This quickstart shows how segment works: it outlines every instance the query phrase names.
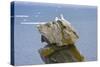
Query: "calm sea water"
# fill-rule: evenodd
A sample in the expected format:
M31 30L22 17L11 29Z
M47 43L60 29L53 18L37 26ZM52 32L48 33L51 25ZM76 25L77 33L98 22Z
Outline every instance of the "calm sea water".
M85 57L85 61L93 61L97 60L97 7L93 6L87 6L71 5L67 5L49 4L34 3L26 2L15 2L15 30L14 28L15 40L14 44L15 46L15 65L20 65L37 64L44 64L44 62L42 61L38 52L38 50L44 46L41 42L41 38L40 34L37 29L36 26L37 25L22 25L21 22L40 22L44 21L46 22L51 21L55 19L55 17L59 17L61 13L62 14L63 14L66 20L68 20L74 27L78 33L80 38L79 39L75 45L76 45L81 54Z

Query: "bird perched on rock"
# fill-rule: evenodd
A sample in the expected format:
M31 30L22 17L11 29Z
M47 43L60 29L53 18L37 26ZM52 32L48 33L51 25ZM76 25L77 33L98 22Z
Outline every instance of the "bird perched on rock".
M75 30L72 26L68 21L64 19L63 15L61 15L61 18L56 17L54 21L51 21L47 23L43 24L39 24L37 27L41 35L41 41L46 43L45 47L44 48L40 48L39 52L41 57L45 63L59 63L70 62L83 61L84 59L84 58L77 49L75 45L75 43L79 37Z

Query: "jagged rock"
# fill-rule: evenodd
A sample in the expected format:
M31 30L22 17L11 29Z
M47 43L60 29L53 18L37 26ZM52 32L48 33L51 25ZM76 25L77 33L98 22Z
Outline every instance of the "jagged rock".
M53 21L43 24L38 25L38 29L41 34L41 40L42 42L46 42L47 44L45 47L40 49L39 52L41 56L41 57L44 61L46 63L59 63L68 62L83 61L84 59L82 55L81 55L77 49L74 44L75 44L76 41L79 37L75 30L74 29L68 21L64 19L62 15L61 14L61 19L60 19L56 17L55 21Z

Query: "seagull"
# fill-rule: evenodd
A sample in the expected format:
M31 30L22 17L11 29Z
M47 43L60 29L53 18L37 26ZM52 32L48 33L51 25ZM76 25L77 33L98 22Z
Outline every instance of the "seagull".
M56 16L55 21L59 20L58 16L57 18Z
M62 13L61 15L60 15L60 16L62 20L65 20Z

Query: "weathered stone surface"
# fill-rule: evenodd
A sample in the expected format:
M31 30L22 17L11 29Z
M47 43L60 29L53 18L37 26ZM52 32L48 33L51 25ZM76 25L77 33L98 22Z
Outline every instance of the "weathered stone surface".
M43 24L38 25L38 29L41 34L41 40L42 42L46 42L47 44L45 47L40 49L39 52L42 59L45 63L59 63L70 62L83 61L84 59L84 58L79 52L75 46L76 45L74 45L76 41L79 37L74 29L69 22L62 17L61 18L61 19L56 18L56 20L54 21Z

